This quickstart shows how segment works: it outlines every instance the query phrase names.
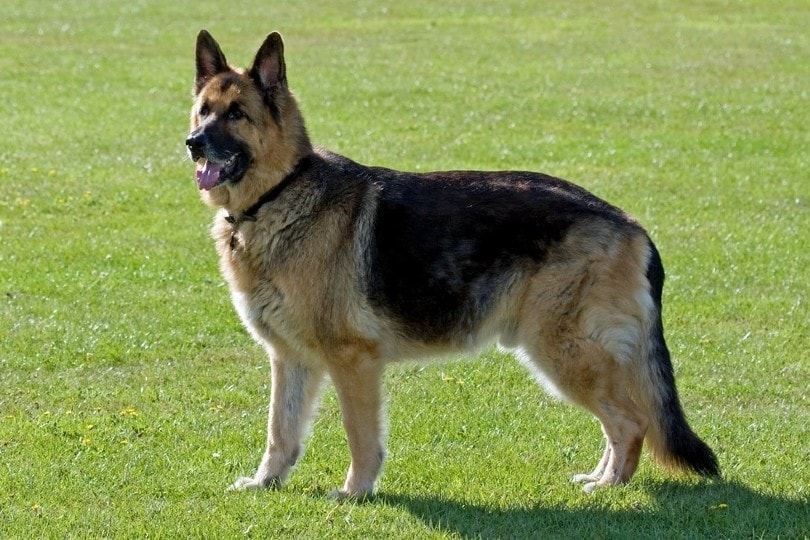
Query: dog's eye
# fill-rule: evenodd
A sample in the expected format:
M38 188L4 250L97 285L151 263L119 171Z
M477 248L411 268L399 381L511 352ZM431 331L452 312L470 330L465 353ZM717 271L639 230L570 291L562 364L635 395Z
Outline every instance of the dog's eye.
M199 116L202 117L208 116L209 112L210 114L210 109L208 105L204 104L200 107L199 112Z
M242 119L246 116L243 110L237 105L232 105L228 112L228 120L234 121Z

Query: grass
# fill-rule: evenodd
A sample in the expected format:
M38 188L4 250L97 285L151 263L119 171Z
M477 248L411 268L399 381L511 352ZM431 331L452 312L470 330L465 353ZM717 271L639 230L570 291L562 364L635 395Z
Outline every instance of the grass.
M810 164L807 104L810 12L801 1L746 3L728 1L628 2L440 2L243 2L236 11L209 2L51 2L11 0L0 23L0 114L5 133L0 158L0 538L193 537L205 538L274 537L623 537L806 538L810 533L810 402L810 312ZM266 359L241 328L230 306L207 231L212 212L199 202L182 144L187 128L195 33L209 27L234 63L247 64L266 33L277 28L286 36L288 76L302 104L313 140L363 162L413 170L445 168L534 169L569 178L637 215L653 234L668 267L665 320L688 418L719 454L726 481L714 484L665 474L645 457L631 485L586 496L566 478L593 466L602 450L598 425L588 415L543 396L516 363L490 350L468 363L392 366L385 380L390 392L390 455L377 498L364 503L327 501L325 494L341 483L349 460L334 392L327 391L306 455L288 485L280 492L225 494L222 489L236 476L254 471L262 448L269 377Z

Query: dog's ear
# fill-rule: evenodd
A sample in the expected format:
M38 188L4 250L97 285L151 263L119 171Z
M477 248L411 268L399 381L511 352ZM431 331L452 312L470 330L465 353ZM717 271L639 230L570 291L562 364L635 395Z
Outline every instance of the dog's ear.
M196 77L194 87L194 95L198 94L209 80L216 75L230 69L226 59L219 45L213 37L204 29L199 32L197 37L196 50Z
M272 32L266 39L256 54L250 74L260 89L264 92L266 96L272 96L278 88L287 88L286 71L284 56L284 50L282 38L280 34L276 32Z

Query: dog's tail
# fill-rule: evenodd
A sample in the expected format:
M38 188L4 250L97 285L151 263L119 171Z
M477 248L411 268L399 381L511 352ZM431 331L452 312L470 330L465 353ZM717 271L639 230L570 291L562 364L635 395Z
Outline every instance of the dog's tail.
M692 471L704 476L720 477L720 469L715 455L708 445L696 435L687 422L678 397L670 355L664 338L661 308L661 302L664 279L664 271L660 256L654 244L649 241L650 255L647 265L647 276L652 303L646 345L646 353L641 362L639 386L640 399L644 402L651 417L646 438L648 446L654 459L666 467Z

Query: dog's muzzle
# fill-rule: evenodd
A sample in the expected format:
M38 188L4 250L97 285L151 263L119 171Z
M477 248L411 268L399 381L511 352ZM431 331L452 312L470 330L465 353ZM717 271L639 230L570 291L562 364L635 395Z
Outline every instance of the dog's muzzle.
M203 132L192 132L186 140L185 142L192 160L197 161L202 158L206 157L205 149L208 144L208 138Z

